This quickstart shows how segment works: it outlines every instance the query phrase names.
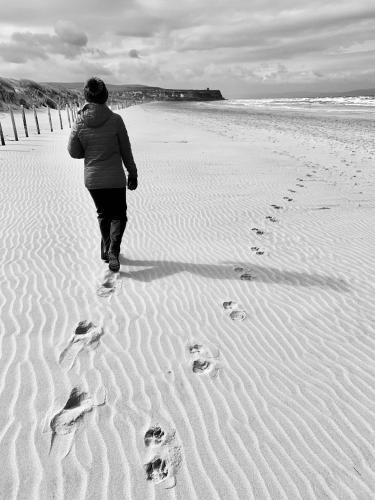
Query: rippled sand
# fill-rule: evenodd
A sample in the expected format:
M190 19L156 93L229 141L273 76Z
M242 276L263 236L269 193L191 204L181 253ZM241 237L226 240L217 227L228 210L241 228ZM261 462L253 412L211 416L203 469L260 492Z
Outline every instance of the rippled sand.
M99 232L93 203L83 184L83 162L71 159L66 152L68 128L12 141L0 149L2 192L0 199L1 237L0 402L1 498L7 499L244 499L371 499L375 490L374 393L375 201L373 137L365 125L330 117L286 116L275 113L242 115L194 105L149 104L120 111L127 125L139 171L139 190L128 193L129 221L123 242L120 273L111 274L100 260Z

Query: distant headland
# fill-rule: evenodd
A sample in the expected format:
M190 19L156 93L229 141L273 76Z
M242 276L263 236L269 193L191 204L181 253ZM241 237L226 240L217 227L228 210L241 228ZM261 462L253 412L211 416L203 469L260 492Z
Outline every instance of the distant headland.
M47 105L53 108L68 103L83 101L83 83L72 83L50 82L38 83L32 80L26 79L17 80L4 78L0 77L0 109L8 107L10 105L23 105L26 107ZM205 101L224 100L220 90L212 90L208 88L202 90L192 89L165 89L160 87L156 87L141 85L128 85L130 84L118 85L108 84L107 86L110 93L110 99L114 102L127 100L135 102L160 101Z
M199 101L222 100L224 99L220 90L214 90L207 88L202 90L192 89L167 89L159 87L149 86L137 84L122 84L118 85L112 84L106 84L111 96L114 98L132 99L133 98L141 100L161 100L184 101ZM49 82L44 85L52 86L54 88L61 88L65 90L82 93L83 84L75 82L73 83L67 83Z

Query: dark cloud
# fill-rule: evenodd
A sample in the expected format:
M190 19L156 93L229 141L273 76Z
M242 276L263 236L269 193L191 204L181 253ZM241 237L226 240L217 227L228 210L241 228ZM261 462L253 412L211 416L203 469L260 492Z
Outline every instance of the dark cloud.
M80 47L87 45L88 39L87 35L82 31L77 28L74 24L68 21L58 21L55 26L55 31L57 35L60 39L68 44L73 45Z
M129 57L132 58L139 59L140 56L138 51L135 49L131 49L128 54L129 54Z
M72 59L82 53L87 42L87 38L86 34L79 30L71 23L59 21L55 27L56 35L52 35L44 33L20 32L12 33L10 42L5 42L0 45L0 56L4 61L22 64L28 60L43 59L47 59L53 54L59 54L64 56L68 59Z

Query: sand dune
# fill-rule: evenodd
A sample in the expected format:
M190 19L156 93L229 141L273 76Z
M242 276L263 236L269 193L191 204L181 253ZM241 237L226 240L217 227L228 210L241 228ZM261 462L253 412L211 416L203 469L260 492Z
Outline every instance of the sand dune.
M1 282L0 445L2 461L0 497L6 499L256 499L370 499L375 495L374 361L373 308L375 269L373 146L365 126L342 123L333 131L331 122L324 119L252 116L216 114L203 106L179 107L152 104L121 111L126 120L140 174L138 191L128 193L129 222L122 248L121 271L113 275L100 260L99 232L92 202L84 187L81 162L70 159L66 152L68 129L8 142L0 151L0 167L2 175L1 218Z

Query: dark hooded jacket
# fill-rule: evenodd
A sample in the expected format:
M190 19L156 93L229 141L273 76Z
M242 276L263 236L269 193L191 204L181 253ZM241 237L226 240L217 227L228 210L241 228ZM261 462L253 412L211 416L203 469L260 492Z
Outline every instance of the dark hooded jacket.
M86 103L78 113L78 118L72 129L69 139L68 148L69 154L74 158L84 158L84 178L85 186L89 189L114 188L122 188L126 186L126 180L123 163L130 176L137 176L137 169L133 157L129 139L125 125L121 116L111 111L106 104Z

